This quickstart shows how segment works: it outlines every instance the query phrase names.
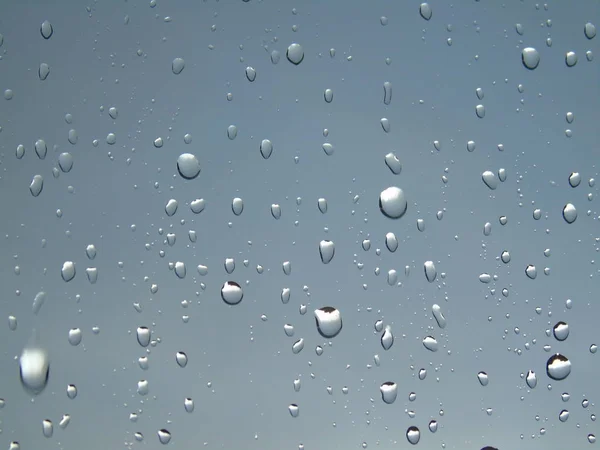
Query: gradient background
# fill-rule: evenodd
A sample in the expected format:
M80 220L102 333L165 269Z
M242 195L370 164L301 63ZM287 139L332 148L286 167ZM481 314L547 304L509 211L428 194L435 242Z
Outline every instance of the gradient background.
M316 449L339 448L412 448L404 436L409 425L421 428L420 449L476 449L489 444L504 449L588 449L587 434L600 432L590 415L598 413L600 355L589 353L590 344L599 344L598 187L587 183L598 175L600 100L599 37L587 40L582 30L588 20L600 27L600 3L592 1L537 3L530 1L433 2L430 22L419 17L419 1L159 1L153 9L148 1L54 2L4 0L0 5L0 91L13 90L11 101L0 97L0 312L18 317L18 329L0 328L0 397L6 401L1 413L0 448L19 440L22 449L162 448L156 431L169 429L173 448ZM36 328L52 360L47 389L33 401L20 386L17 358ZM329 345L318 335L312 310L324 306L339 307L345 328ZM410 206L402 219L389 220L378 211L378 193L394 184L405 191ZM568 379L556 383L545 375L545 361L557 350L570 358L574 367ZM183 151L197 154L203 170L193 182L177 176L176 159ZM244 301L231 308L220 299L220 286L229 279L243 285ZM397 338L391 350L384 352L372 324L381 317ZM482 183L481 173L503 167L508 179L492 192ZM542 63L530 72L521 65L521 48L537 47ZM399 383L398 399L391 405L383 404L378 386L387 380ZM329 266L321 263L317 245L322 238L335 241L336 254ZM304 46L305 60L296 67L285 59L285 48L294 41ZM570 337L562 343L545 334L559 319L570 323ZM142 349L134 337L137 326L149 326L157 345ZM73 170L53 177L59 153L69 151L74 157ZM394 176L383 162L391 150L402 160L402 174ZM75 261L78 275L67 284L59 276L63 261ZM45 177L44 191L35 199L27 187L36 173ZM577 206L578 220L569 226L560 215L567 201ZM433 303L440 304L449 324L440 331L430 311ZM428 284L422 271L426 260L435 261L439 278ZM31 312L33 297L42 289L49 297L37 316ZM385 249L385 233L394 231L401 244L394 254ZM275 150L268 161L258 153L261 139L271 139ZM45 161L36 156L33 143L42 137L50 147ZM427 334L437 337L441 350L431 354L421 343ZM83 341L75 348L66 336L73 326L83 329ZM204 197L207 207L199 216L191 213L188 202ZM532 369L538 374L538 387L529 391L522 376ZM178 280L168 263L185 262L187 278ZM45 41L38 30L45 19L53 23L54 35ZM230 209L233 197L244 199L244 212L237 218ZM179 56L187 63L181 75L173 75L170 64ZM167 218L164 207L171 197L179 201L177 214ZM383 82L393 83L392 104L383 104ZM135 391L140 378L149 380L150 392L144 398ZM54 437L43 438L42 419L54 421ZM571 171L581 172L582 184L574 190L567 182ZM576 51L580 61L570 69L564 63L566 51ZM190 361L183 370L175 362L176 351L186 351ZM51 67L47 81L40 81L36 70L43 61ZM88 283L85 267L98 267L98 283ZM89 243L98 247L97 259L89 262L84 251ZM529 263L539 268L536 280L529 280L523 271ZM236 270L229 276L222 267L226 258L235 258ZM389 287L386 273L396 268L400 284ZM78 387L78 397L70 401L65 390L70 382ZM486 286L477 279L483 271L498 277ZM148 352L150 368L143 372L136 360ZM239 127L236 140L228 140L226 131L231 123ZM329 200L325 216L316 209L318 197ZM278 222L269 214L271 203L282 205ZM304 337L304 351L293 355L292 343ZM491 379L483 388L475 375L483 369ZM194 398L195 412L185 413L184 397ZM250 84L243 71L254 66L258 77ZM281 304L282 288L291 288L291 302ZM64 413L72 415L65 431L57 426ZM288 404L299 404L300 417L290 417ZM18 143L27 147L24 159L14 157ZM572 413L567 423L557 420L563 407ZM486 105L485 119L475 116L476 104ZM322 151L324 141L336 146L332 157ZM498 260L503 249L512 254L507 266ZM284 335L283 324L294 324L295 337ZM79 134L76 146L67 141L70 128ZM431 418L440 423L434 435L426 427ZM293 264L290 277L281 271L284 260ZM198 276L197 264L209 266L208 276ZM391 132L382 131L380 118L389 118ZM167 232L178 236L175 246L166 245ZM335 95L327 105L322 94L329 87ZM276 66L269 57L272 49L282 54ZM116 145L106 145L107 133L116 133ZM493 223L490 237L481 232L487 221ZM361 249L363 238L372 240L371 251ZM112 105L120 112L115 121L107 113ZM539 222L531 216L536 207L544 212ZM465 150L469 139L477 142L475 152ZM420 368L429 370L425 381L416 377ZM421 217L427 226L422 234L415 225ZM572 125L564 120L568 110L576 115ZM299 393L292 388L295 378L303 380ZM162 149L152 145L157 136L165 140ZM584 53L590 49L597 57L590 63ZM143 432L144 442L135 442L134 432ZM197 232L195 244L188 239L189 229ZM514 29L518 22L525 28L522 37Z

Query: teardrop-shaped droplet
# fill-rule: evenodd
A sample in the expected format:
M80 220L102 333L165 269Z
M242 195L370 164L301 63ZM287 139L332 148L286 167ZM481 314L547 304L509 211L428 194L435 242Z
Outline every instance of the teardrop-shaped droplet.
M558 381L563 380L568 377L571 371L571 363L568 358L563 355L557 353L549 358L546 364L546 370L548 377L554 380Z
M58 159L58 163L60 168L64 173L69 173L73 166L73 158L72 154L67 152L64 152L59 155Z
M200 174L201 170L200 164L196 156L192 154L188 153L183 153L178 157L177 162L177 169L181 177L187 180L191 180L196 178Z
M232 202L232 212L237 216L241 215L243 211L244 207L243 200L240 198L234 198Z
M419 8L419 12L422 18L426 20L430 20L432 16L432 10L429 4L427 3L422 3Z
M304 51L301 45L297 43L292 43L287 49L286 56L289 61L295 65L299 65L303 61L304 57Z
M389 350L392 346L394 342L394 337L391 328L392 327L386 326L384 331L381 337L381 344L385 351Z
M335 151L335 150L334 146L330 143L324 143L323 145L322 143L322 148L326 155L331 156Z
M433 352L437 352L439 348L439 344L435 338L431 336L428 336L423 339L423 344L426 349Z
M148 328L144 326L139 326L141 327L138 327L136 332L137 336L137 340L139 344L143 347L147 347L149 345L151 337L151 333L149 329Z
M578 187L581 182L581 175L577 172L572 172L570 175L568 180L571 187L574 188Z
M387 249L392 253L396 251L398 247L398 240L393 232L388 232L387 234L386 232L385 242Z
M180 351L176 353L176 361L179 366L179 367L184 368L187 366L188 360L187 354L184 352Z
M277 220L281 218L281 209L280 205L276 204L272 204L271 207L271 215Z
M567 203L564 207L562 213L564 219L568 224L572 224L577 218L577 211L574 205L570 203Z
M65 282L69 282L70 281L75 277L76 273L75 263L71 261L65 261L61 269L61 274L62 278Z
M381 118L380 123L384 132L389 133L391 129L391 125L389 119L385 118Z
M390 170L393 174L398 175L401 173L402 169L402 165L397 157L393 152L389 152L389 153L385 155L385 163Z
M72 400L76 398L77 396L77 388L75 385L71 384L69 384L66 391L67 393L67 397Z
M425 276L428 282L433 283L435 280L437 276L437 271L433 261L426 261L424 264L424 270Z
M562 321L559 321L554 325L553 330L553 334L555 338L559 341L563 341L566 340L569 335L569 327L567 323Z
M183 58L175 58L172 62L172 72L177 75L178 75L182 72L185 67L185 62Z
M48 382L49 376L49 371L50 363L48 355L42 348L34 345L30 345L24 349L20 356L19 361L20 378L23 388L31 395L38 395L44 390Z
M477 374L477 377L479 381L482 386L487 386L489 382L489 378L486 372L485 372L482 371Z
M328 208L328 204L326 199L324 198L319 198L317 203L319 211L323 214L324 214L327 212Z
M392 404L396 400L398 392L398 387L396 383L392 382L385 382L380 386L380 390L382 397L383 402L387 404Z
M35 175L32 179L32 180L29 187L30 193L35 197L39 196L43 189L44 183L43 177L40 175Z
M80 328L73 328L69 330L68 337L68 342L73 346L77 346L81 343L82 339L82 333Z
M420 433L419 429L415 426L410 426L407 430L406 435L408 442L414 445L415 445L419 442L420 438Z
M537 386L537 376L533 370L529 370L526 376L526 383L531 390Z
M282 269L284 273L284 274L289 276L291 273L291 269L292 269L290 261L285 261L282 265Z
M340 311L335 308L327 306L315 310L314 313L318 332L323 337L327 339L333 338L339 334L342 329L342 320Z
M440 306L436 304L435 303L432 307L432 313L437 323L439 328L443 329L445 328L447 323L446 319L441 310Z
M324 264L328 264L333 258L335 254L335 246L333 242L329 240L322 240L319 244L319 251L321 260Z
M34 147L35 151L37 155L40 160L44 160L47 154L47 146L46 142L42 139L40 139L35 142Z
M483 172L482 177L483 182L484 182L489 189L494 190L497 188L497 180L495 174L491 171L487 171Z
M224 302L229 305L237 305L242 301L243 297L243 292L241 287L237 282L229 281L224 283L221 289L221 296Z
M256 70L252 67L248 66L245 70L245 75L249 82L254 82L256 78Z
M260 145L260 152L262 156L266 161L267 158L268 160L271 155L273 151L273 146L270 140L268 139L263 139Z
M540 60L540 56L538 52L535 48L531 47L527 47L522 50L522 62L525 67L530 70L534 70L538 67Z
M407 207L407 200L403 191L403 190L397 187L389 187L380 193L379 200L379 207L381 212L387 217L393 219L401 218L406 213Z
M53 35L53 27L49 21L45 20L41 25L40 28L40 32L43 38L47 40Z

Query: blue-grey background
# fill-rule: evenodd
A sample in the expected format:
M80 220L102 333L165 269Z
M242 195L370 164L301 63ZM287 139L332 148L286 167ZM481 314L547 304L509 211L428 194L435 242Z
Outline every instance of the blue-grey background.
M419 16L419 1L156 1L47 2L6 0L0 3L0 205L0 309L5 325L0 328L1 447L19 440L22 449L162 448L156 431L169 429L173 448L269 449L378 448L409 448L405 430L413 424L421 429L420 449L478 449L484 447L535 449L589 448L587 435L600 433L597 420L599 356L588 349L599 342L598 185L587 181L598 177L599 99L598 37L588 41L582 29L588 21L600 26L600 5L597 1L549 2L433 1L431 21ZM34 401L19 385L18 357L36 328L51 359L50 384ZM313 309L331 305L341 310L344 328L329 346L316 330ZM390 185L403 188L409 203L407 214L394 222L378 210L378 194ZM545 361L556 351L569 356L574 368L566 381L552 381L545 374ZM203 172L189 182L177 175L176 158L185 151L197 155ZM147 348L150 368L143 372L136 360L147 353L134 337L137 326L150 326L157 346ZM229 279L243 285L244 301L231 308L220 299L220 286ZM381 317L397 338L390 351L384 351L372 324ZM480 180L483 170L507 169L507 180L492 192ZM74 169L55 178L51 172L61 151L74 155ZM542 59L538 68L529 72L520 61L523 47L536 47ZM321 263L317 245L322 238L335 241L336 254L329 266ZM384 405L378 387L387 380L399 383L398 400ZM302 44L306 57L298 67L286 61L285 50L293 41ZM559 319L568 322L571 336L563 343L545 334ZM404 165L400 175L392 175L383 160L393 150ZM64 261L75 261L78 275L66 284L59 273ZM578 220L569 226L560 215L567 201L577 206ZM440 304L449 324L440 331L430 311L433 303ZM27 187L36 173L44 177L43 193L34 198ZM434 260L439 278L429 284L422 271L424 261ZM385 233L394 231L401 244L394 254L385 249ZM32 300L40 290L49 296L37 316L32 313ZM427 334L437 337L441 350L432 354L421 343ZM44 161L33 152L36 139L44 139L50 148ZM273 141L273 155L265 161L258 151L263 138ZM72 327L82 328L83 340L76 348L66 338ZM185 262L187 278L178 280L168 263ZM523 377L531 369L539 375L537 388L528 390ZM206 209L196 216L188 204L198 197L206 200ZM230 209L233 197L243 198L244 212L237 218ZM54 35L45 41L39 31L44 19L52 23ZM394 85L391 105L383 104L383 82ZM180 203L176 215L167 217L164 207L171 197ZM571 171L581 172L582 184L573 190L567 182ZM190 364L181 369L174 360L177 351L187 352ZM135 391L140 379L149 380L150 392L144 398ZM42 435L42 419L54 421L54 437ZM176 57L185 59L185 69L176 76L170 66ZM43 61L51 67L48 78L41 82L36 71ZM565 65L565 52L576 51L579 63L570 68ZM98 283L88 283L85 267L98 267ZM236 270L229 276L222 267L226 258L235 258ZM397 269L400 285L387 285L389 269ZM327 198L329 209L323 216L316 206L318 197ZM79 394L73 401L66 396L67 384L76 384ZM282 205L278 222L269 214L271 203ZM490 383L482 388L475 375L486 370ZM539 269L535 281L525 276L528 263ZM498 277L487 286L477 279L484 272ZM293 355L292 343L304 337L305 349ZM99 252L90 262L84 249L93 243ZM195 412L185 413L185 397L194 398ZM57 426L65 412L72 416L65 431ZM497 259L504 249L513 257L507 266ZM247 65L258 72L254 83L245 78ZM285 286L292 292L288 305L279 300ZM287 412L291 402L301 407L297 419ZM286 322L295 325L294 338L283 334ZM562 408L572 413L566 424L557 419ZM332 142L336 153L327 157L321 146ZM15 332L6 325L10 314L19 320ZM432 418L441 426L434 435L426 427ZM234 141L226 136L230 124L239 128ZM79 135L75 146L66 139L71 128ZM23 160L14 155L19 143L27 148ZM326 88L334 90L332 104L322 98ZM486 106L483 120L474 113L478 103ZM176 233L175 246L166 245L166 233ZM196 265L207 264L209 275L199 276ZM291 261L292 275L283 274L282 262ZM273 49L282 54L278 65L270 62ZM389 134L379 124L383 116L391 122ZM490 237L482 234L485 222L493 223ZM116 121L107 114L110 106L119 109ZM106 144L107 133L116 133L116 144ZM544 212L539 222L531 216L536 207ZM361 249L363 239L372 240L371 251ZM416 229L418 218L425 219L425 232ZM420 368L428 369L425 381L416 377ZM474 153L465 148L469 139L477 143ZM295 378L302 379L299 393L292 388ZM571 125L564 118L569 110L576 116ZM195 244L188 239L189 229L197 232ZM159 136L165 143L161 149L152 144Z

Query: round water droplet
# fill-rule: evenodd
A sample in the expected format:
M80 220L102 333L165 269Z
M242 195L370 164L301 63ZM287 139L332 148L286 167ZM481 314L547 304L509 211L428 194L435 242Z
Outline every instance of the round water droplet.
M168 444L171 440L171 434L168 430L164 429L158 430L158 434L159 442L164 445Z
M443 329L446 327L446 323L447 325L446 319L441 310L440 306L436 304L435 303L432 307L432 313L436 321L439 328Z
M176 353L176 361L178 365L182 368L184 368L187 366L188 360L186 353L180 351Z
M304 57L304 51L301 45L296 43L292 43L287 49L286 56L288 60L295 65L299 64L303 61Z
M426 261L424 264L424 271L427 281L431 283L434 282L437 276L437 271L433 261Z
M419 12L422 18L426 20L430 20L432 16L432 10L429 4L427 3L422 3L419 8Z
M241 287L237 282L229 281L224 283L221 289L221 296L224 302L230 305L237 305L242 301L243 297L243 292Z
M324 264L328 264L333 259L335 252L335 246L333 242L329 240L322 240L319 244L319 249L321 260Z
M73 328L69 330L68 337L68 342L73 346L78 346L81 342L82 338L82 334L81 329L77 328Z
M330 89L325 89L324 94L324 99L326 103L331 103L333 100L333 91Z
M571 371L571 363L568 358L562 355L557 353L549 358L546 364L546 370L548 377L554 380L558 381L563 380L568 377Z
M322 146L322 148L326 155L330 156L333 155L333 154L335 150L334 146L330 143L324 143Z
M565 62L568 67L572 67L576 65L578 60L578 58L575 52L571 51L570 51L566 53L565 58Z
M184 59L180 58L175 58L172 62L172 72L177 75L178 75L182 72L185 67L185 63Z
M195 178L199 175L201 170L199 162L196 156L192 154L188 153L183 153L178 157L177 162L177 169L181 177L187 180L191 180Z
M46 80L50 72L50 68L48 64L46 63L41 63L38 70L38 76L41 81L42 81Z
M538 52L535 48L531 47L527 47L522 50L522 62L525 67L530 70L534 70L538 67L540 60L540 56Z
M194 199L190 204L190 208L194 214L198 214L204 210L205 209L205 205L206 203L204 199Z
M65 261L62 266L61 273L62 278L65 282L69 282L70 281L74 278L76 274L76 270L74 262L70 261Z
M248 66L245 70L245 75L249 82L254 82L256 78L256 70L252 67Z
M230 125L227 130L227 135L230 140L234 140L236 138L238 131L237 127L234 125Z
M420 433L419 429L415 426L410 426L407 430L406 435L408 442L414 445L415 445L419 442L420 438Z
M482 176L482 180L489 189L494 190L497 188L497 184L498 184L496 177L496 176L493 172L488 170L488 171L483 172Z
M232 204L232 212L237 216L241 215L243 211L244 207L243 200L240 198L237 198L237 197L233 199Z
M396 383L387 381L380 385L380 390L383 402L387 404L392 404L396 400L398 392L398 387Z
M318 309L314 311L317 329L320 335L326 339L330 339L338 335L342 329L342 322L341 313L335 308L327 306Z
M262 156L266 161L267 158L268 160L271 155L273 151L273 146L270 140L266 139L263 139L260 145L260 152Z
M432 352L437 352L439 348L439 344L435 338L431 336L428 336L423 339L423 344L426 349Z
M397 187L389 187L380 193L379 200L379 207L382 213L387 217L393 219L401 218L406 212L407 208L407 201L403 190Z
M39 196L43 189L44 181L42 176L40 175L35 175L32 180L29 187L30 193L35 197Z
M398 175L400 174L402 169L402 165L396 155L392 152L391 152L385 155L385 163L390 170L393 174Z
M584 35L585 35L587 39L593 39L596 35L596 29L595 25L590 22L589 22L584 25Z
M568 224L572 224L577 218L577 211L574 205L570 203L567 203L564 207L562 213L564 219Z
M591 344L589 349L590 353L595 354L597 352L598 346L595 344Z
M385 83L384 81L384 104L386 105L390 105L392 98L392 85L390 82L386 81Z
M392 346L394 342L394 337L391 328L387 325L381 337L381 344L385 351L389 350Z
M535 279L537 276L537 270L535 266L533 265L528 265L525 270L525 272L528 278L533 279Z
M53 35L53 27L49 21L45 20L41 25L40 28L40 32L43 38L47 40Z
M569 335L569 328L568 324L562 321L560 321L555 324L553 328L553 334L555 338L559 341L563 341L566 340Z
M484 105L480 104L476 106L476 114L478 118L484 118L485 116L485 109Z

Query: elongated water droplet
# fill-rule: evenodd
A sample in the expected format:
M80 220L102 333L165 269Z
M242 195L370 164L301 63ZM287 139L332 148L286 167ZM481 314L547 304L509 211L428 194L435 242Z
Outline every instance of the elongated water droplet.
M301 352L304 347L304 339L302 338L298 340L293 344L292 349L293 354L297 354Z
M284 273L284 274L289 276L291 273L291 262L287 261L285 261L282 265L282 269Z
M32 180L29 187L30 193L35 197L39 196L43 189L44 183L43 177L40 175L35 175L32 179Z
M137 340L139 344L143 347L147 347L149 345L151 337L151 333L149 329L148 328L144 326L139 326L141 327L138 327L136 332L137 336Z
M522 50L522 62L525 67L530 70L534 70L538 67L540 60L540 56L538 52L535 48L531 47L527 47Z
M289 412L291 416L295 418L298 417L299 413L299 408L297 404L290 404L288 407Z
M196 156L192 154L188 153L183 153L178 157L177 162L177 169L181 177L187 180L191 180L196 178L201 172L201 168L198 160Z
M252 67L248 66L245 70L245 75L249 82L254 82L256 78L256 70Z
M565 422L568 420L569 416L569 411L565 409L563 409L559 414L559 420L564 423Z
M537 385L537 376L533 370L529 370L526 376L526 382L527 386L531 389L534 389Z
M394 337L390 326L386 326L384 331L381 337L381 344L384 349L385 350L389 350L392 346L394 342Z
M41 291L36 294L36 295L33 301L32 308L33 313L37 315L41 308L45 302L46 298L46 293L42 291Z
M571 371L571 363L568 358L558 353L549 358L546 364L546 370L548 377L554 380L558 381L563 380L568 377Z
M47 438L51 438L53 435L53 425L52 421L48 419L44 419L42 422L42 428L43 436Z
M65 429L68 425L70 422L71 416L68 414L64 414L61 419L59 423L59 426L61 429Z
M476 113L477 117L482 119L483 118L485 117L485 109L484 105L480 104L476 106Z
M376 332L381 332L383 329L383 320L379 319L374 324L374 328Z
M271 155L273 151L273 147L272 142L268 139L263 139L260 145L260 152L262 156L266 161L267 158L268 160Z
M295 333L294 328L294 326L290 324L285 324L284 327L284 333L289 337L293 337Z
M172 72L177 75L178 75L182 72L185 67L185 62L183 58L175 58L172 62Z
M564 207L562 213L564 219L568 224L572 224L577 218L577 211L574 205L570 203L567 203Z
M423 344L426 349L433 352L437 352L439 348L439 344L435 338L431 336L428 336L423 339Z
M438 427L438 422L435 420L431 420L428 425L428 427L431 433L435 433L437 431Z
M187 354L184 352L179 351L179 352L176 353L176 361L178 365L182 368L184 368L187 366L188 360Z
M335 308L327 306L315 310L314 313L318 332L323 337L327 339L333 338L339 334L342 329L342 322L341 313Z
M237 305L242 301L243 297L243 292L241 287L237 282L229 281L224 283L221 289L221 296L224 302L229 305Z
M38 395L44 390L48 382L50 363L48 355L45 350L35 345L30 345L23 350L20 356L19 360L20 380L23 387L30 395Z
M576 65L578 61L578 58L575 52L571 51L570 51L566 53L565 58L565 63L568 67L572 67Z
M82 333L80 328L73 328L69 330L68 337L68 341L72 346L76 346L80 344L82 339Z
M50 72L50 68L48 64L46 63L41 63L39 66L38 72L38 76L41 81L42 81L46 80Z
M467 144L467 149L469 152L473 152L476 148L476 145L474 141L468 141Z
M427 3L422 3L419 8L419 12L422 18L426 20L430 20L432 16L432 10L429 4Z
M328 208L328 204L326 199L324 198L319 198L317 204L318 204L318 208L321 213L324 214L327 212Z
M286 49L286 56L289 61L295 65L299 65L303 61L304 57L304 51L301 45L297 43L293 43Z
M484 182L489 189L494 190L497 188L497 180L495 174L491 171L487 171L483 172L482 177L483 182Z
M553 328L553 334L555 338L559 341L563 341L566 340L569 335L569 328L568 324L562 321L560 321L555 324Z
M227 135L230 140L234 140L236 138L238 131L237 127L234 125L230 125L227 130Z
M436 304L435 303L432 307L432 313L436 321L439 328L443 329L446 327L446 323L447 325L446 319L441 310L440 306Z
M477 377L479 381L482 386L487 386L489 382L489 378L486 372L485 372L482 371L477 374Z
M381 394L383 402L387 404L392 404L396 400L398 392L398 387L396 383L388 381L381 384L380 389Z
M389 119L385 118L381 118L380 121L380 123L384 132L389 133L391 129L391 125Z
M330 143L324 143L323 145L322 143L322 148L326 155L331 156L335 151L335 150L334 146Z
M404 192L399 187L389 187L380 193L379 200L379 207L381 212L387 217L393 219L401 218L406 212L408 204Z
M194 411L195 405L194 407L194 402L192 398L185 398L184 403L184 408L186 412L191 413Z
M392 98L392 85L390 82L386 81L383 86L384 88L384 104L386 105L390 105Z
M67 393L67 397L72 400L76 398L77 396L77 388L75 385L71 384L69 384L66 391Z
M331 103L333 100L333 91L330 89L325 89L324 94L324 99L326 103Z
M272 204L271 207L271 214L276 220L280 219L281 215L281 209L280 205L276 204Z
M69 282L70 281L75 277L76 273L75 265L74 262L70 261L65 261L61 269L61 274L62 278L65 282Z
M483 273L479 275L479 279L482 283L486 284L490 283L492 279L491 275L490 275L486 273Z
M391 152L385 155L385 163L390 170L393 174L398 175L400 174L402 169L402 165L396 155L392 152Z
M433 283L435 280L437 276L437 271L433 261L426 261L424 264L424 270L425 276L428 282Z
M234 198L232 202L232 212L237 216L241 215L243 211L244 207L243 200L240 198Z
M419 442L420 438L420 433L419 429L415 426L410 426L407 430L406 435L408 442L414 445L415 445Z
M283 288L281 294L281 300L283 304L285 304L289 303L290 298L291 294L291 290L288 288Z
M45 20L41 25L40 28L40 32L43 38L47 40L53 35L53 27L49 21Z
M333 258L335 254L335 246L333 242L329 240L322 240L319 244L319 251L321 260L324 264L328 264Z
M386 235L385 239L385 243L388 250L393 253L397 250L398 246L398 241L394 233L390 232L389 231Z
M170 432L166 429L162 429L158 431L158 435L159 441L161 444L166 445L170 442L172 437Z

